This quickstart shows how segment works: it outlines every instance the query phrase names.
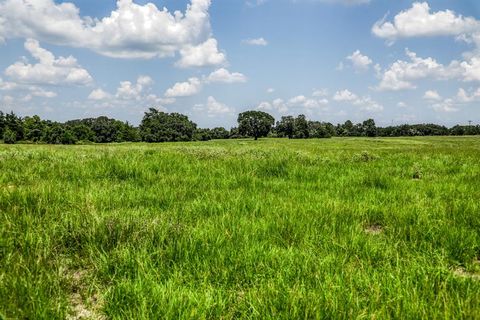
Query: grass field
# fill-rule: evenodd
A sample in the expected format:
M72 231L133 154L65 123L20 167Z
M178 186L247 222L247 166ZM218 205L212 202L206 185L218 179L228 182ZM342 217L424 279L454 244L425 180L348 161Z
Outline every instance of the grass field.
M480 137L437 137L421 138L299 140L221 141L150 145L140 144L70 146L0 145L0 312L4 318L53 319L215 319L376 318L429 319L480 318Z

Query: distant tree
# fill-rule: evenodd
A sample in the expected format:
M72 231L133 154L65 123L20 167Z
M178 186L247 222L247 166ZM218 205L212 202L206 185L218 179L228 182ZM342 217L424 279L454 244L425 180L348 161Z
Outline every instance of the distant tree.
M49 144L62 144L63 138L65 131L62 125L58 123L52 123L52 124L48 126L44 132L44 136L42 137L42 141Z
M316 121L309 121L308 125L309 129L309 137L312 138L331 138L332 134L328 128L327 129L327 124Z
M72 126L71 125L71 130L75 137L77 141L94 141L95 134L91 129L90 127L85 124L81 123L80 123Z
M3 140L5 144L15 144L16 142L17 141L15 132L14 132L10 129L7 127L4 131L3 136Z
M3 137L4 132L6 128L6 124L5 117L4 113L1 110L0 113L0 137Z
M377 130L375 122L373 119L369 119L363 122L363 131L364 131L366 136L369 137L376 137L377 135Z
M306 115L300 115L295 118L294 125L294 137L298 139L302 139L309 138L309 130L308 121L305 116Z
M247 112L240 113L238 117L239 130L240 134L249 136L253 137L257 141L259 137L263 137L267 136L270 131L275 123L275 119L269 114L261 111L245 111Z
M147 113L146 111L140 126L140 133L143 141L150 142L157 142L192 141L196 128L196 124L189 120L187 116L177 113L173 113L169 114L164 112L161 112L151 107Z
M16 137L16 141L20 141L24 139L24 131L22 119L14 114L13 112L10 113L5 115L5 126L15 133Z
M348 120L343 124L342 128L343 130L343 134L341 135L348 136L353 136L355 135L354 126L352 122L353 121Z
M240 132L238 127L232 127L230 131L229 138L230 139L235 139L244 138L244 137Z
M23 119L24 133L25 139L29 141L36 142L40 141L42 138L46 125L44 121L42 121L38 115L34 115L33 117L26 117Z
M450 133L453 135L460 136L465 134L465 128L463 126L457 125L450 129Z
M75 134L69 129L64 129L60 140L62 144L68 144L66 145L75 144L77 141Z
M282 116L280 121L278 123L277 121L276 130L279 137L287 137L291 140L294 136L295 126L295 120L293 116Z
M195 131L194 136L194 140L197 141L208 141L212 139L210 129L206 129L198 128Z
M122 123L121 126L120 139L123 141L136 142L141 141L141 139L140 132L138 128L134 127L127 122L126 123Z
M122 142L121 135L120 133L122 128L122 122L103 116L93 119L91 126L91 130L95 133L94 142L100 143Z
M229 131L222 127L217 127L210 130L211 138L214 139L229 139L230 133Z

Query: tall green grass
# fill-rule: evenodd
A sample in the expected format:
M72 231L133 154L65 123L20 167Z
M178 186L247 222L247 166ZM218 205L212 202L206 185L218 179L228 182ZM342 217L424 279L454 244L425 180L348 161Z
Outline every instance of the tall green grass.
M64 146L0 145L0 318L51 319L80 318L107 319L166 319L259 318L264 319L321 318L378 318L427 319L480 318L480 139L471 137L455 138L342 139L295 141L269 139L257 141L221 141L151 145L139 144Z

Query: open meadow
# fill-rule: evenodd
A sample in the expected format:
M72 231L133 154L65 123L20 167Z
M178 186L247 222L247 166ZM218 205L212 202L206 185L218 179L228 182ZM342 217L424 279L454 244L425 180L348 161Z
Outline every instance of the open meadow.
M420 137L415 138L343 138L304 140L272 139L153 144L125 144L70 146L23 145L0 145L0 319L215 319L376 318L431 319L480 318L480 137Z

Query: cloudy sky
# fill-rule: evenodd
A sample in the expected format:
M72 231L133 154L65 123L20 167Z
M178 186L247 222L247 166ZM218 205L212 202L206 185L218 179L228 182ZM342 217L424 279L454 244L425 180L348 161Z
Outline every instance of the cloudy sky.
M480 3L476 0L385 1L380 0L76 0L0 0L0 110L62 121L77 118L105 115L138 124L148 107L187 114L202 127L233 126L238 113L248 109L264 110L275 116L305 114L310 119L333 122L356 121L373 118L381 125L408 123L433 122L449 125L480 121Z

